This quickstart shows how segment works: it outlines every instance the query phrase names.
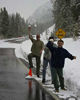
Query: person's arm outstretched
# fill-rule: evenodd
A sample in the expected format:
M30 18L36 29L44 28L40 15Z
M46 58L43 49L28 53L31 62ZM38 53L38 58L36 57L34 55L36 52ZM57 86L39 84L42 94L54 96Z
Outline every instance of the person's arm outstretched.
M71 54L66 50L65 49L65 54L66 58L72 59L70 60L76 59L76 56L74 56Z

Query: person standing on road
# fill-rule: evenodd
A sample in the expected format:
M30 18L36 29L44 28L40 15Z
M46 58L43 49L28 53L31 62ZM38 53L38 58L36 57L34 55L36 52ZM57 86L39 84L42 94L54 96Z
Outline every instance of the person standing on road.
M52 54L51 62L51 66L55 68L53 68L54 74L54 82L55 92L59 92L59 84L60 82L60 86L62 90L66 90L64 86L64 82L63 71L65 60L65 58L68 58L72 60L77 58L71 54L65 49L63 47L64 41L62 40L60 40L56 43L58 44L58 48L54 48L52 42L49 42L47 45L47 46L50 50ZM59 81L58 79L59 77Z
M53 71L51 65L50 60L51 62L51 52L47 46L46 47L47 43L44 48L44 52L43 61L43 65L42 78L42 83L45 83L46 71L48 64L49 63L50 68L51 72L52 84L54 83ZM57 47L56 43L55 45L54 42L54 37L49 37L49 40L47 41L51 41L53 43L53 47Z
M30 68L33 68L32 58L35 57L36 59L36 74L38 78L40 74L40 65L41 59L40 61L41 57L42 51L44 47L44 43L40 40L40 34L38 34L36 35L36 39L33 39L32 35L30 34L31 30L30 27L28 30L29 34L29 38L32 42L31 52L28 56L28 57Z

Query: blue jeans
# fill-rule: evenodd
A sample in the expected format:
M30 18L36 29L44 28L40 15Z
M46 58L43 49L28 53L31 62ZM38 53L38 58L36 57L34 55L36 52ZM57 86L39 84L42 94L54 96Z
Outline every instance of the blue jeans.
M46 70L49 62L49 64L51 72L51 78L53 83L54 81L54 71L52 67L51 66L51 61L47 59L44 58L43 61L43 69L42 76L45 81L46 74Z

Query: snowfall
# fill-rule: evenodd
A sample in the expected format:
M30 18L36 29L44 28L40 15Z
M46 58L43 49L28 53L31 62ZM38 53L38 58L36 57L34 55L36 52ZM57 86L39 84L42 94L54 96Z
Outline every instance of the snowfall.
M71 38L66 38L62 39L64 40L64 48L65 48L72 54L77 57L76 60L72 60L72 61L68 59L65 60L64 73L65 85L66 85L68 90L65 92L61 91L59 92L65 95L62 95L59 94L59 96L63 96L61 97L66 98L72 96L77 97L78 100L80 100L80 38L79 38L75 41ZM27 39L23 42L21 44L15 43L6 42L7 38L6 40L0 40L0 48L15 48L15 53L18 58L21 58L28 62L27 57L27 56L31 51L30 52L32 44L30 40L28 39ZM52 31L54 30L52 30L54 26L53 26L48 29L49 31L46 37L45 33L46 34L44 31L41 35L41 39L44 43L45 44L47 43L47 39L50 35L51 30ZM48 65L47 74L46 80L48 80L49 77L50 79L50 70ZM44 50L41 57L41 65L44 63L43 62L43 56ZM54 91L48 88L48 90L53 92ZM41 81L41 79L35 78L39 81ZM53 86L50 82L49 85L53 87ZM41 67L41 71L42 69L42 65ZM42 85L45 86L46 88L46 85ZM73 100L75 99L70 99ZM35 36L34 37L35 39ZM20 41L20 38L19 39Z

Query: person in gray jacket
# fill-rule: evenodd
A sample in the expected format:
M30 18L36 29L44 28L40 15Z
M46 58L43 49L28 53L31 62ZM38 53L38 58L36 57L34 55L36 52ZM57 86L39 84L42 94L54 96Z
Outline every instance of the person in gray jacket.
M46 47L47 43L44 48L44 52L43 61L43 65L42 78L42 83L45 83L46 75L46 70L49 62L49 64L51 72L52 85L53 83L54 85L54 80L53 73L51 68L52 68L50 63L51 59L51 53L48 47L47 46ZM49 37L49 42L50 40L53 44L53 47L57 47L56 43L55 45L54 42L54 37Z

